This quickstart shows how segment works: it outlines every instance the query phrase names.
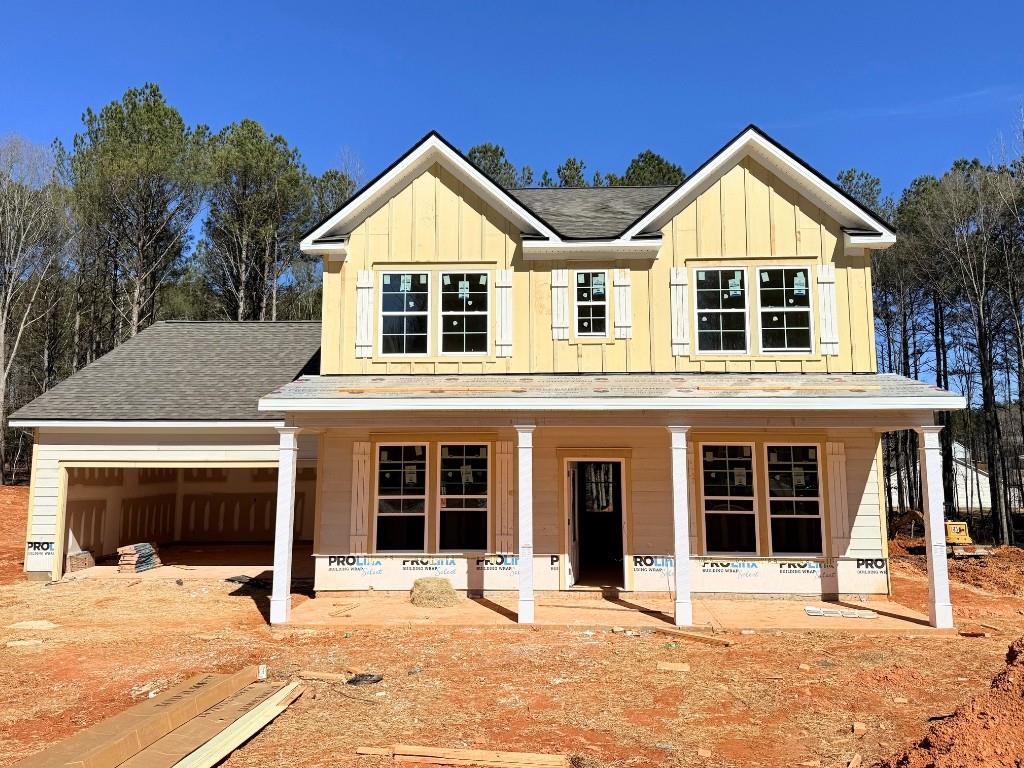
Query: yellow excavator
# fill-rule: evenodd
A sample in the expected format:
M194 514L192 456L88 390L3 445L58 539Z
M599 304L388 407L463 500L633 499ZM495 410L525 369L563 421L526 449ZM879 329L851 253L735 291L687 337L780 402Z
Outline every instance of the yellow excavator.
M967 523L962 521L945 521L945 540L947 547L947 555L955 558L986 557L991 554L990 548L976 545L969 534Z

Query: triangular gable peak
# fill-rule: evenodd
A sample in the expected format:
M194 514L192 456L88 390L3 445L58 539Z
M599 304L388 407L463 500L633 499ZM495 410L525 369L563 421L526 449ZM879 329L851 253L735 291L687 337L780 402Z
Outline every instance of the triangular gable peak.
M847 244L856 247L883 249L895 243L895 234L891 227L872 212L850 197L821 174L755 126L751 124L702 165L661 201L624 231L619 240L630 241L655 236L665 224L746 157L750 157L788 183L836 220L842 227Z
M385 202L436 163L441 165L517 226L525 237L557 242L561 240L560 235L547 223L485 175L438 133L432 131L395 162L360 190L337 211L315 227L302 238L300 248L305 253L344 259L347 254L348 235Z

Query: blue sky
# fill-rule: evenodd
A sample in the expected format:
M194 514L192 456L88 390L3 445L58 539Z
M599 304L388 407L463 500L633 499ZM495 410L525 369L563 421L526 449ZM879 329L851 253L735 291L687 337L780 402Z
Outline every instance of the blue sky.
M1009 139L1024 104L1024 3L809 3L558 2L374 2L361 4L280 2L14 3L5 10L0 42L0 134L19 133L39 142L72 137L85 106L100 107L130 87L154 80L189 122L218 127L248 116L289 139L316 173L354 154L369 179L431 128L439 130L463 150L483 140L504 144L514 162L552 170L571 152L586 160L588 171L621 171L635 153L649 147L691 170L746 124L755 122L830 177L845 166L863 167L881 177L888 192L897 192L917 174L940 172L961 155L992 159L1002 138Z

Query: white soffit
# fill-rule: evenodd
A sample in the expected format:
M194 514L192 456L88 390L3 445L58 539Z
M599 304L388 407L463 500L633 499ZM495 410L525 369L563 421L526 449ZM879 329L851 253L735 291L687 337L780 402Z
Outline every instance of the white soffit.
M689 204L744 158L750 156L773 173L786 180L844 226L868 230L878 235L857 237L856 245L868 248L885 248L895 242L895 233L856 203L849 199L807 166L764 135L756 127L749 127L690 176L664 200L631 226L623 235L623 239L631 239L648 232L658 231L680 210Z

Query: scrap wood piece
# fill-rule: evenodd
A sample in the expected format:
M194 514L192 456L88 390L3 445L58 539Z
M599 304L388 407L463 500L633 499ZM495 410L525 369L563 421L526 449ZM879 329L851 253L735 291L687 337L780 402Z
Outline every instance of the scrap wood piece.
M657 664L657 669L663 671L667 671L690 672L690 664L683 662L677 662L659 661Z
M442 765L454 765L479 766L483 768L568 768L570 764L567 756L551 754L494 751L490 750L441 748L400 744L389 747L357 747L357 754L392 756L396 763L420 763Z
M305 690L299 683L288 683L275 694L265 700L235 721L219 734L182 760L175 764L175 768L212 768L217 765L244 743L248 741L288 708Z
M81 731L58 743L15 764L16 768L51 768L56 765L68 768L115 768L172 731L256 680L257 668L252 665L232 674L203 674L189 680L137 705Z
M673 636L713 645L728 647L734 643L731 640L709 634L674 629L663 627L659 627L656 631Z
M346 682L353 674L351 670L346 670L345 673L339 673L325 672L313 670L303 670L298 673L298 677L302 679L311 681Z
M284 687L283 683L256 682L246 687L192 719L126 761L118 768L170 768L213 739L246 714L277 693Z
M847 765L847 768L861 768L863 761L862 755L860 753L856 753Z

